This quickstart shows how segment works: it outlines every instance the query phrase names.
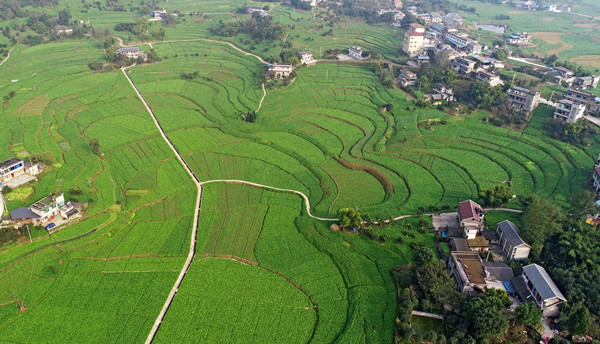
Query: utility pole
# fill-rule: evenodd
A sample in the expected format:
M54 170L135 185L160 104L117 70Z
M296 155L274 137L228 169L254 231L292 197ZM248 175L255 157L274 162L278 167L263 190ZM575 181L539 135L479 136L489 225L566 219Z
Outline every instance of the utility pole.
M29 224L26 224L26 225L28 232L30 243L32 242L31 234L30 233Z

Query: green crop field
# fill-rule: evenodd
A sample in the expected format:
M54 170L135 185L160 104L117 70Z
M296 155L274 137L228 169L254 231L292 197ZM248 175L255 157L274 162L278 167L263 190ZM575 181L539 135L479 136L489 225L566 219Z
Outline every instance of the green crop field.
M192 237L198 188L165 140L121 69L92 72L89 62L106 62L101 41L90 36L30 46L17 45L0 69L0 96L5 97L0 115L0 159L43 157L44 169L38 180L7 194L9 210L28 205L52 192L64 192L67 200L88 203L84 216L51 235L44 231L32 232L33 242L22 240L0 246L0 342L37 343L144 343L187 259L191 245L196 248L191 265L157 332L155 342L358 343L389 343L393 340L396 312L396 288L389 270L412 262L414 248L438 246L433 231L418 228L427 217L409 217L373 230L379 241L358 234L330 231L331 222L310 218L305 201L296 193L216 181L203 185L195 245ZM199 181L236 179L305 193L313 215L332 219L341 208L354 207L376 219L416 213L431 206L454 208L458 200L477 199L480 191L510 181L518 198L534 192L563 205L570 194L584 187L600 147L598 138L585 149L548 138L542 128L553 109L541 105L523 132L489 125L484 112L450 115L435 109L418 109L402 91L384 88L370 65L323 63L301 68L292 84L263 91L260 81L265 67L258 59L221 42L201 41L219 20L230 21L247 17L233 12L243 1L175 1L163 4L169 10L185 13L174 27L166 27L166 41L151 43L162 61L130 67L125 71L147 102L169 141ZM329 25L326 9L305 12L270 3L272 17L292 27L287 38L295 49L307 47L317 52L356 44L394 59L404 31L347 18ZM89 20L96 27L115 35L114 24L137 20L128 10L139 4L123 0L126 11L106 11L72 0L45 10L52 14L68 5L76 20ZM283 42L252 43L245 34L223 39L266 59L280 52ZM486 218L491 226L506 218L519 222L519 215L495 211ZM256 123L243 122L241 115L259 109ZM582 53L583 42L560 54ZM99 142L99 155L90 148L93 138ZM182 73L196 73L194 78L182 78ZM331 27L334 36L320 36ZM117 31L126 42L135 39ZM437 326L423 322L423 331Z

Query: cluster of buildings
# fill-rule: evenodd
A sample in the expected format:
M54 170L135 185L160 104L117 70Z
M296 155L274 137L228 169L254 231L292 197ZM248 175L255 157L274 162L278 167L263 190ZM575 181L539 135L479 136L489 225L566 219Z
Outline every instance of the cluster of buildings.
M277 63L273 63L268 65L266 75L267 78L274 79L283 79L289 77L294 70L293 65L291 64ZM311 51L305 49L297 53L300 64L308 66L318 63L314 57Z
M167 11L164 9L160 10L156 10L149 14L150 18L149 21L163 21L168 15Z
M27 207L22 207L12 210L8 219L3 219L2 223L10 225L19 226L26 224L39 225L44 225L48 230L59 224L67 222L75 218L81 217L81 211L84 204L79 203L75 204L65 201L63 193L57 195L51 194Z
M533 111L539 103L545 103L555 107L554 118L563 120L568 123L575 122L580 119L588 112L600 112L600 98L591 93L572 88L568 89L561 99L555 103L547 101L541 97L539 91L529 89L517 86L512 86L507 92L507 102L510 107L529 112Z
M531 248L520 236L519 228L509 220L499 222L495 231L487 230L484 223L485 212L481 206L471 200L466 200L458 204L457 221L455 228L447 228L447 235L451 250L445 257L450 275L456 280L459 291L471 294L477 294L491 288L505 290L509 295L515 306L523 302L535 302L546 317L558 314L558 306L567 300L543 267L537 264L531 264L524 267L522 274L515 276L513 269L504 261L524 259L528 258ZM494 262L485 261L480 257L494 253Z
M532 37L526 32L523 32L519 33L514 33L508 37L506 39L507 42L512 45L521 46L530 46L534 45L532 41Z

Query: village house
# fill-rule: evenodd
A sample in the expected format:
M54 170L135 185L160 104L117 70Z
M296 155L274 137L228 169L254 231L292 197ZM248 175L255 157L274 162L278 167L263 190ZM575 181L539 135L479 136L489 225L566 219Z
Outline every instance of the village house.
M443 17L441 13L439 12L432 12L430 13L431 23L442 23Z
M583 89L590 89L597 88L600 81L600 76L596 75L592 75L594 76L576 77L572 83L572 87L582 90Z
M416 15L417 19L421 20L423 22L427 25L430 25L432 21L431 20L431 14L429 13L421 13Z
M451 68L456 72L461 75L467 75L473 72L476 62L466 58L458 57L453 60L451 64Z
M423 48L424 38L424 33L410 30L405 33L404 38L402 49L410 56L414 56Z
M484 223L484 212L482 207L476 203L471 200L466 200L458 204L458 213L459 227L463 232L464 237L468 239L474 239L481 229L483 229Z
M476 41L469 41L466 46L465 48L468 54L481 54L482 50L483 50L484 46Z
M444 37L445 40L460 50L465 49L469 41L468 35L467 35L463 33L457 33L445 32Z
M600 156L597 163L596 161L596 165L594 168L592 178L593 176L593 186L595 190L597 193L600 192Z
M544 316L553 316L558 314L559 310L558 306L562 303L567 301L556 285L542 266L535 264L531 264L524 267L522 275L514 278L513 283L523 302L534 301L542 311Z
M312 52L306 49L301 51L297 54L301 64L306 65L311 65L317 63L317 61L313 56Z
M351 57L358 60L362 60L364 59L363 55L363 51L361 47L359 46L353 46L349 48L348 53Z
M387 13L394 13L393 21L401 21L405 16L406 15L402 12L398 10L394 9L381 9L377 11L378 16L380 16Z
M407 8L406 11L411 14L415 16L417 16L418 12L417 11L417 7L415 6L411 6Z
M11 158L0 163L0 187L9 180L25 173L25 164L23 160L16 158Z
M36 225L42 224L53 221L59 216L64 220L68 220L80 216L81 212L70 202L65 203L64 194L58 194L60 195L51 194L40 200L28 207L22 207L15 209L10 212L10 218L13 224L18 225L29 223Z
M149 21L161 21L168 16L167 11L164 9L160 10L158 10L152 11L154 12L150 14L151 19L150 17Z
M579 104L567 99L562 99L556 103L556 109L553 118L557 119L561 119L567 123L571 123L575 122L584 116L586 108L586 104Z
M247 6L248 13L253 14L251 13L259 12L257 13L265 12L267 11L262 8L264 7L252 6Z
M274 63L268 65L268 69L266 75L266 76L270 78L281 79L288 77L293 71L293 66L290 64L282 64Z
M121 48L116 50L115 54L116 56L120 56L122 55L128 57L126 58L131 58L136 59L141 56L143 57L145 54L136 47L132 47L130 48Z
M499 246L509 260L514 259L526 259L530 252L531 247L521 239L518 229L515 224L508 220L505 220L497 224L497 232L499 236Z
M513 289L509 284L514 275L512 268L506 264L501 262L482 262L479 254L475 252L460 251L450 252L448 263L448 268L450 275L456 280L458 291L470 294L476 294L480 292L484 292L488 289L491 288L509 291Z
M567 90L565 96L564 94L565 99L569 100L576 104L581 104L586 105L588 111L593 112L600 112L600 102L594 94L580 90L575 89L571 88Z
M514 33L506 39L509 44L520 46L523 46L532 45L532 40L530 35L526 32L523 32L519 33Z
M58 35L71 35L73 32L73 27L69 26L61 25L57 25L53 28L53 32Z
M479 68L476 73L476 79L480 81L484 81L488 83L489 83L490 87L493 87L504 84L502 80L500 80L500 76L496 73L492 71L487 71L483 68Z
M455 13L449 13L442 17L442 22L445 26L446 28L453 29L458 29L462 26L463 20L461 16L459 14Z
M537 106L541 95L540 91L532 90L525 88L517 86L512 86L507 92L507 102L510 107L522 110L529 112L533 111Z
M438 104L442 101L452 102L455 101L454 93L452 88L447 87L442 84L436 84L433 90L433 94L424 94L425 100L426 100L435 104Z
M404 87L416 85L417 78L416 74L406 69L402 69L400 72L399 76L396 78L396 82L400 85Z
M564 12L570 12L571 10L570 6L566 4L552 4L550 5L546 5L544 9L549 12L553 12L557 13Z
M432 23L429 28L431 30L441 35L446 32L446 27L444 24L440 23Z
M560 84L565 83L570 87L575 80L574 73L571 71L563 67L555 67L557 68L553 68L546 72L546 74L553 77L556 84Z
M515 6L517 9L528 10L534 10L538 8L536 1L532 0L518 0L520 1L516 1Z
M502 69L506 66L500 61L490 57L477 55L473 55L473 56L476 60L480 62L481 68L487 69L491 68L498 69Z
M425 31L425 27L422 25L418 23L412 23L408 26L410 26L410 30L420 33L424 33Z

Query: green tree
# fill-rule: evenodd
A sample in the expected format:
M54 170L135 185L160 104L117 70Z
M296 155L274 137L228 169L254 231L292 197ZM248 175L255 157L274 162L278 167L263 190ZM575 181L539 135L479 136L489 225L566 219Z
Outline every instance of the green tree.
M570 307L568 311L562 314L560 318L560 322L565 324L569 332L574 335L586 335L589 329L591 322L589 311L583 304L579 303Z
M89 141L89 145L92 151L95 155L100 156L100 145L98 140L94 138Z
M517 307L515 311L517 320L524 325L530 327L536 327L541 323L542 311L535 302L528 302L521 304Z
M419 267L426 265L434 261L436 257L435 253L430 249L428 248L423 248L415 251L413 255L413 260L416 266Z
M484 205L494 207L496 207L508 202L511 198L512 200L513 192L512 188L506 185L502 184L486 190L484 190L479 193L479 197L483 200Z
M353 208L343 208L338 211L338 217L340 221L340 225L345 228L349 228L351 229L360 227L363 220L360 214L357 209Z
M502 313L498 305L488 301L487 299L475 297L464 304L463 315L468 319L471 334L480 342L485 342L495 338L503 336L507 333L509 326L508 320Z
M566 219L566 215L560 207L547 199L534 195L531 198L523 213L523 225L522 237L532 245L532 250L537 256L541 252L544 242L552 236L563 231L563 224Z
M439 299L443 293L453 289L455 285L454 281L447 272L446 267L443 261L438 259L418 268L416 272L416 279L420 288L427 296Z
M70 22L72 17L70 11L67 9L65 9L58 12L58 23L64 25L69 25Z
M494 307L499 308L505 307L505 308L509 307L512 303L506 291L500 289L490 288L485 293L487 302Z
M568 201L571 206L570 214L577 220L585 220L587 215L594 214L598 213L598 208L595 204L596 198L595 194L587 190L579 190L574 193L570 196Z

